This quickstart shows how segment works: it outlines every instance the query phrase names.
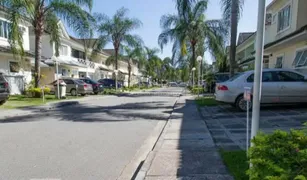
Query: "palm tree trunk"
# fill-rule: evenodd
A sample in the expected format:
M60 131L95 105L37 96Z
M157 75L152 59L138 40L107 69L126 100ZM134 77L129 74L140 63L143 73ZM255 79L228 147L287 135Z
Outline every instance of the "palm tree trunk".
M34 76L35 82L35 86L36 88L39 87L40 81L40 65L42 50L42 45L41 41L42 37L42 31L41 29L43 28L37 28L39 29L35 30L35 72Z
M192 64L191 62L192 66L191 69L195 67L196 69L195 65L196 67L196 63L195 50L195 44L194 43L190 43L192 44ZM192 73L195 75L193 75L194 77L192 78L196 79L194 78L198 79L196 77L196 73Z
M118 56L119 46L116 45L118 44L114 44L115 50L115 70L118 70ZM117 92L118 86L118 82L117 78L118 80L117 75L119 74L115 74L116 78L115 79L115 88Z
M130 87L130 82L131 82L131 65L130 62L128 62L128 88ZM130 60L129 60L130 61Z
M232 0L231 9L231 37L230 54L230 63L230 76L231 78L234 74L234 70L236 62L235 63L236 53L236 46L237 34L238 16L237 17L238 13L238 0Z

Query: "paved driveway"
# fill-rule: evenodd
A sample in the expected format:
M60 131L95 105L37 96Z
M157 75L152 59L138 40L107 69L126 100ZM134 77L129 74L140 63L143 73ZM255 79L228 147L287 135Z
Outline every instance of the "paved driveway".
M221 105L219 106L209 107L205 107L201 108L202 115L215 141L216 145L222 148L227 149L245 149L246 143L246 112L239 112L234 108L227 105ZM307 122L307 107L303 105L298 106L280 106L262 107L260 115L260 129L261 131L269 133L277 129L285 130L287 131L291 129L298 129L302 128L304 123ZM250 111L250 124L251 122L251 113Z
M0 121L0 179L9 180L50 179L73 180L83 180L87 179L96 180L114 180L120 176L125 166L129 164L159 122L167 120L180 93L181 89L172 89L171 88L155 90L161 92L167 92L173 94L168 96L153 95L149 96L142 94L136 96L110 97L82 102L78 106L62 108L54 111L43 113L38 113L34 116L27 116L20 118L10 118L5 121Z

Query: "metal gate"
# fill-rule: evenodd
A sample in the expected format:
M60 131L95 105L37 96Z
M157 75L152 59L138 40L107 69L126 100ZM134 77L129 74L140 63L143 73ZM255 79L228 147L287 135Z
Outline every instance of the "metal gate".
M25 85L24 76L20 75L15 76L9 75L5 75L5 77L7 80L9 84L10 92L11 95L18 94L22 94L25 90Z

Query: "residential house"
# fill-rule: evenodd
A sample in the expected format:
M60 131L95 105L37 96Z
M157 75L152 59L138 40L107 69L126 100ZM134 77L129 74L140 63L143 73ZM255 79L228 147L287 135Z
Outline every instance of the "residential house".
M10 21L8 20L6 10L2 7L0 10L0 73L4 74L9 83L10 89L10 94L21 94L25 90L25 86L30 83L32 78L31 73L31 65L34 61L34 57L33 53L29 52L30 49L29 44L29 24L26 22L22 22L19 24L20 30L22 33L23 42L23 46L25 53L25 57L22 58L16 55L13 55L9 41L10 25Z
M42 76L41 83L43 85L49 84L55 80L57 75L56 74L55 61L59 64L58 71L58 77L71 77L75 78L84 77L89 77L96 80L106 77L100 71L106 70L111 71L111 69L102 63L108 56L108 54L101 52L97 53L94 60L87 60L84 45L81 40L73 37L69 35L66 29L61 21L59 21L60 29L60 38L59 57L56 56L55 45L50 43L50 36L48 32L44 32L42 39L42 54L45 58L41 60L45 63L49 65L49 67L41 67L41 72ZM30 35L30 49L34 51L35 49L35 36L33 32Z
M242 69L243 70L253 69L255 60L255 42L256 32L243 32L245 33L240 33L239 36L236 51L236 60L238 67ZM263 68L269 68L269 57L268 55L264 55L263 60Z
M267 13L266 23L265 30L265 40L264 53L269 56L269 68L293 68L304 73L307 73L307 8L307 0L274 0L266 7Z

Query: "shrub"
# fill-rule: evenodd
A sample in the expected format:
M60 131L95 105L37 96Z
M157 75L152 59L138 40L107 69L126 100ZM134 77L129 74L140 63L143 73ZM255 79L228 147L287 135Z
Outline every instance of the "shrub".
M199 94L197 93L201 94L205 92L204 88L200 87L195 87L191 89L191 93L194 94Z
M41 98L42 97L42 89L40 88L35 88L31 87L26 90L26 91L28 95L28 96L37 98ZM51 92L50 88L46 88L46 86L43 90L44 90L44 94L50 94L50 90Z
M289 132L278 130L271 134L267 134L261 133L255 137L252 141L254 144L254 146L250 148L249 153L250 161L253 165L248 171L250 178L254 180L258 179L281 180L306 180L307 174L307 130L292 130Z

